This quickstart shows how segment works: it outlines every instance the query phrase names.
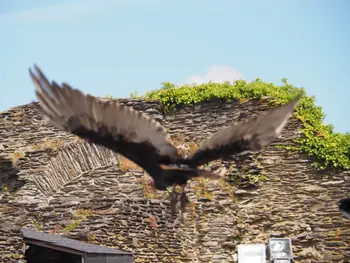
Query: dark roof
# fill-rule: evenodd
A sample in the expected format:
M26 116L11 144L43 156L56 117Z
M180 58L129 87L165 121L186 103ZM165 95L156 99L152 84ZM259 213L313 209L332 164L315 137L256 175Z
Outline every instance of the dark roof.
M25 241L31 244L30 240L35 241L42 243L44 247L45 244L56 247L59 251L59 247L82 252L89 253L108 254L131 255L134 253L121 251L117 249L107 247L99 245L95 245L60 236L58 235L54 235L42 232L35 231L28 229L22 228L21 231Z

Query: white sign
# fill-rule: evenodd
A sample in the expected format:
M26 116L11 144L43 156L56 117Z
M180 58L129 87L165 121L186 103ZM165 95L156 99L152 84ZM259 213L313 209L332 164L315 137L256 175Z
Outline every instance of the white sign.
M264 244L240 244L242 245L238 245L238 263L266 263L266 248Z

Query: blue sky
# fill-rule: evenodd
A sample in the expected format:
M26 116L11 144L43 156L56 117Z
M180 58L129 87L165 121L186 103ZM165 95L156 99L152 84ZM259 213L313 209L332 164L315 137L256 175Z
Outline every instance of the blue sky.
M60 83L64 81L85 92L98 96L112 95L116 97L127 97L136 89L140 94L159 87L163 81L181 84L193 81L201 81L244 78L250 80L258 78L279 84L284 76L291 84L305 88L308 94L316 96L317 104L322 106L327 115L326 122L334 124L336 131L345 132L350 130L350 122L348 116L350 112L350 87L348 77L350 73L350 1L344 0L255 0L96 0L0 0L0 11L0 111L19 105L28 103L35 99L33 86L28 75L28 67L36 63L48 77Z

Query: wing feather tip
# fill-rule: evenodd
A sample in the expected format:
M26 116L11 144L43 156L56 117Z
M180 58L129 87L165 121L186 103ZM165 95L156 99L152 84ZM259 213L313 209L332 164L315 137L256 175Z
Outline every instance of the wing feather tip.
M114 107L118 109L120 113L126 117L126 120L129 119L136 114L138 119L143 119L136 123L136 128L138 126L139 131L144 134L142 137L146 136L155 147L159 149L164 149L164 137L168 141L170 136L165 128L157 121L156 121L144 112L138 111L132 107L123 104L115 100L113 103L109 101L108 105L115 105ZM38 99L39 97L38 106L40 112L44 113L44 119L50 121L51 116L46 116L45 111L41 105L40 94L48 92L45 87L53 85L59 86L55 81L49 82L38 66L34 63L33 67L28 69L31 77L33 81L36 85L36 90L35 92ZM66 91L74 92L77 91L88 98L88 100L97 98L89 94L85 94L80 91L75 90L66 83L62 83L62 88L66 88ZM131 120L131 124L128 120L123 126L128 130L128 127L125 127L130 125L134 126L133 122L138 120ZM99 100L99 103L95 103L97 108L97 112L103 111ZM142 129L145 129L143 133Z

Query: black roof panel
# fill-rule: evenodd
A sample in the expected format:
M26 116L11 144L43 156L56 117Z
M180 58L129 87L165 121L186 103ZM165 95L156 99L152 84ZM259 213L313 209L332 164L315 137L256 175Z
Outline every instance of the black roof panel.
M58 247L57 249L59 250L59 247L65 248L87 253L108 254L130 255L134 254L130 252L126 252L116 249L99 245L95 245L60 236L31 230L30 229L22 228L21 231L23 236L26 241L32 240L37 241L44 243L48 243L49 245Z

